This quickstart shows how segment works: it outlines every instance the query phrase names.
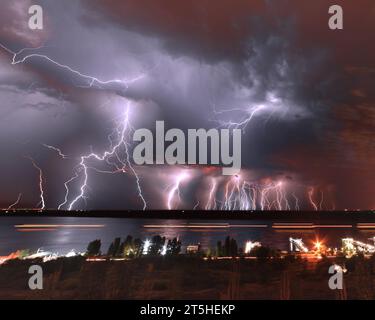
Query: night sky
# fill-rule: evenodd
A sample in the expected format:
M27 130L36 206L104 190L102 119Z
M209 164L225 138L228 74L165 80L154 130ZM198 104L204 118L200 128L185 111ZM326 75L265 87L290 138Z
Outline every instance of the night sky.
M258 0L185 1L101 0L58 1L0 0L0 207L7 208L17 201L13 208L32 208L61 209L74 209L142 209L147 205L146 209L248 209L249 202L258 209L271 209L375 209L375 137L375 2L371 0L342 1ZM81 157L93 153L101 155L116 144L125 111L133 128L154 128L156 120L164 120L168 128L218 128L231 127L247 118L258 105L262 107L243 128L241 177L222 177L220 168L207 166L131 166L126 162L125 145L118 149L118 154L103 161L87 159L87 184L81 197L84 174ZM328 7L333 4L342 5L344 12L344 30L329 30L328 25ZM40 4L44 10L44 30L28 29L28 8L33 4ZM233 195L225 202L225 190ZM258 195L254 202L246 194Z

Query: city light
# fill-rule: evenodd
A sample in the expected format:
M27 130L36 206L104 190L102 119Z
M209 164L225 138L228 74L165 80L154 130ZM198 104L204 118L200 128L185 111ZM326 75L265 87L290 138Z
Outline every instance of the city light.
M164 256L165 254L166 256L167 250L167 246L165 243L163 246L160 254Z
M305 245L302 240L303 239L295 239L290 237L289 239L290 245L290 251L292 252L296 251L298 252L302 252L306 253L310 251L308 249Z
M245 251L244 249L245 254L249 254L252 250L253 249L256 247L260 247L262 243L258 242L247 241L245 244Z
M318 249L318 252L321 248L321 243L320 242L316 242L314 246L317 251Z
M142 253L143 255L147 255L149 251L149 249L151 245L151 241L149 240L145 240L143 247L143 251Z

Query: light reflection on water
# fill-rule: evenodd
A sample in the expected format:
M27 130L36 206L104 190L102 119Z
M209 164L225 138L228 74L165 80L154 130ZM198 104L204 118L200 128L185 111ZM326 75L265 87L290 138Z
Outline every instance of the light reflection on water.
M330 228L298 230L299 229L288 230L284 229L276 230L272 228L272 222L267 221L221 220L222 221L196 220L130 219L102 218L49 217L0 217L0 255L5 255L20 249L29 249L34 250L41 248L62 254L68 252L73 248L79 251L85 251L88 243L95 239L102 239L102 252L106 252L111 241L116 237L124 238L129 235L143 239L149 239L156 234L170 238L177 237L181 239L184 249L187 245L200 243L203 248L215 247L218 241L223 241L227 235L236 239L242 248L247 240L258 241L265 245L287 251L289 237L303 238L305 243L309 248L317 238L322 239L331 247L341 247L341 238L348 237L353 237L360 240L371 243L368 239L374 235L375 230L358 230L354 228Z

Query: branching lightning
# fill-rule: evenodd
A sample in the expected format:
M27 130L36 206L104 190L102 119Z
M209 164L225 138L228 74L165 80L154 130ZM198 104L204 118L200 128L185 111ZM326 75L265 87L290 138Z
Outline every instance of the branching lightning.
M108 138L110 141L111 145L109 150L104 152L102 155L92 152L86 155L81 156L79 164L76 168L73 176L64 183L65 191L64 201L58 205L58 210L67 205L68 210L72 210L81 199L86 200L86 191L88 187L88 182L89 176L88 171L92 169L97 172L104 173L125 173L126 166L135 177L138 194L143 204L143 210L148 206L142 193L139 176L131 163L129 151L129 144L126 137L131 133L132 129L129 119L129 102L120 125L114 132L118 137L117 143L113 145L112 140L112 134ZM18 57L26 51L40 49L44 47L34 48L24 48L16 52L8 48L0 43L0 47L12 55L12 65L23 63L32 58L37 58L45 60L60 68L68 71L84 80L88 83L87 87L91 87L95 85L103 85L118 84L123 85L126 89L131 84L145 77L144 73L130 80L118 79L103 80L91 75L85 74L65 64L60 63L46 55L36 53L28 54L20 58ZM79 176L83 176L83 181L79 188L79 193L69 204L70 184L81 177ZM89 160L96 160L101 162L105 161L107 164L115 166L115 170L105 171L87 165ZM42 211L45 207L43 184L43 174L41 169L36 164L34 160L30 158L35 168L39 170L40 176L40 194L41 200L40 202ZM43 144L44 147L57 152L60 157L64 159L69 158L59 148L49 145ZM112 161L111 158L115 158L119 164ZM123 150L125 156L120 155Z
M64 202L59 205L60 210L68 202L69 190L69 184L81 176L83 177L83 181L79 189L79 193L67 206L68 210L72 210L76 206L78 201L82 199L86 199L86 192L88 187L89 171L91 169L101 173L125 173L128 167L135 177L138 194L143 204L143 210L145 210L147 206L146 201L142 193L139 177L132 164L130 158L128 136L132 130L132 128L129 120L130 106L129 101L124 113L122 121L119 127L114 130L118 136L117 142L113 145L111 135L109 137L111 144L110 149L101 154L102 155L92 152L86 155L81 156L79 164L73 177L64 183L66 190L65 198ZM88 164L89 160L95 160L101 162L105 162L110 165L114 166L114 170L108 171L98 170ZM113 158L119 163L116 163L111 160Z
M240 175L229 177L226 181L220 183L219 180L223 178L212 177L208 192L204 195L205 210L255 210L268 211L273 210L284 211L288 211L292 210L299 211L301 199L293 192L289 192L286 182L281 180L264 182L250 181L244 180ZM306 196L314 210L323 207L323 199L318 206L311 200L311 189L309 189Z
M214 108L214 113L216 117L221 115L224 114L230 113L231 114L235 112L240 113L245 113L245 116L242 116L240 120L238 121L229 120L229 121L219 119L214 121L219 123L222 127L230 128L234 128L238 129L239 128L244 130L256 115L258 113L262 110L266 108L266 106L262 104L263 105L256 105L255 107L251 107L246 109L235 108L218 111L217 111L215 107Z
M308 198L310 203L312 207L315 211L321 210L323 209L324 201L324 193L321 189L320 194L320 199L318 203L314 198L317 198L315 197L314 196L315 192L315 188L314 187L310 187L308 191Z
M119 84L124 86L126 89L131 84L145 77L145 74L140 75L132 79L126 80L122 79L118 79L102 80L98 78L81 72L73 68L68 65L60 63L46 55L35 53L29 54L19 59L17 59L19 55L29 50L35 50L42 49L43 46L36 48L24 48L16 52L11 50L0 43L0 47L1 47L9 53L13 55L11 64L16 65L21 63L25 63L28 60L32 58L37 58L45 60L49 62L62 69L66 70L79 77L87 81L88 85L86 87L90 88L96 84L100 86L101 85Z
M112 133L108 136L109 146L103 153L97 153L92 150L88 153L84 153L76 157L67 156L60 148L43 143L44 147L55 152L63 159L74 159L78 162L70 178L64 182L65 193L62 202L58 204L58 209L74 210L79 207L80 203L88 198L88 192L91 172L103 174L132 174L135 179L137 193L142 203L143 209L147 208L147 203L143 195L139 176L131 162L130 153L130 137L133 130L130 120L130 102L128 101L124 112ZM248 181L239 175L228 178L224 181L214 177L211 178L207 193L202 200L197 202L193 209L201 207L208 210L299 210L301 201L294 192L289 194L285 181L274 181L263 183ZM110 79L105 80L82 72L66 64L61 63L44 54L27 52L44 48L25 48L16 52L6 47L0 43L0 47L11 55L11 64L16 65L25 63L32 59L39 59L47 62L80 78L86 88L106 86L116 84L127 88L133 83L145 77L144 73L132 79ZM227 109L218 111L214 108L215 120L221 127L246 129L253 120L260 114L266 112L270 114L280 107L280 100L272 96L268 96L264 103L256 104L252 107ZM173 182L167 189L165 196L165 206L170 210L179 208L182 201L181 196L182 183L190 177L186 170L182 170L175 176ZM44 179L42 170L31 157L27 157L39 173L39 182L40 200L38 204L41 210L45 209ZM315 211L323 209L324 195L321 190L320 202L316 200L315 189L310 187L307 192L307 201ZM223 115L235 113L240 116L238 120L225 120ZM22 195L20 192L16 202L8 206L8 210L13 208L20 202ZM110 167L110 169L102 169L103 164ZM94 165L99 163L101 167Z

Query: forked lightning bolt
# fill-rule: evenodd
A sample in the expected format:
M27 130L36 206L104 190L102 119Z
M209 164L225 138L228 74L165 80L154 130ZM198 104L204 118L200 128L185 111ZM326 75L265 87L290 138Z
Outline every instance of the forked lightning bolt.
M68 210L72 210L76 206L78 201L85 198L85 196L88 185L89 174L88 173L90 169L94 170L101 173L113 173L126 172L126 168L129 168L136 180L138 194L143 204L143 211L148 206L143 196L139 177L132 164L130 159L129 148L129 142L127 141L127 137L131 132L132 128L129 119L130 107L130 103L128 102L120 127L116 129L118 136L118 140L115 145L111 143L110 149L102 154L99 154L92 152L86 155L81 156L80 161L74 176L65 182L66 193L64 202L59 205L60 210L68 201L69 189L69 184L81 176L83 176L83 182L79 189L79 193L68 205ZM92 160L106 163L114 166L114 170L108 171L98 170L86 163L90 160ZM118 163L111 161L112 156ZM121 155L123 151L124 155Z
M323 209L324 199L324 193L321 189L320 194L320 199L319 203L314 200L315 187L310 187L308 193L308 197L311 205L315 211L321 210Z
M257 105L257 106L246 109L235 108L218 111L214 108L214 114L217 116L223 114L237 112L245 113L245 117L244 115L241 120L237 121L229 120L230 121L218 120L214 120L217 122L223 127L241 129L245 129L256 115L258 113L262 110L266 108L266 106L264 105Z
M62 209L66 204L70 211L75 207L78 201L85 198L86 190L88 186L88 170L92 169L98 172L105 173L111 173L126 172L125 167L128 167L135 177L138 194L142 201L144 210L147 205L142 193L139 177L131 163L129 152L129 146L126 135L131 133L132 128L129 121L129 106L128 104L121 125L122 129L116 128L115 132L119 135L119 139L115 145L112 145L112 140L110 135L111 146L109 151L105 151L102 155L97 154L93 152L87 155L81 156L79 164L75 171L74 175L63 184L66 191L64 201L58 205L58 209ZM68 65L60 63L46 55L35 53L27 54L20 58L18 57L27 51L42 49L44 47L34 48L24 48L16 52L8 48L0 43L0 47L12 55L12 65L23 63L32 58L36 58L45 60L59 68L66 70L75 75L87 81L87 87L91 87L94 85L102 85L119 84L128 89L128 85L145 77L144 73L130 80L118 79L103 80L91 75L85 74L75 69ZM68 186L81 176L83 174L83 182L79 189L79 193L69 204L68 201L70 190ZM116 170L110 171L105 171L90 167L87 163L88 160L104 161L108 164L115 165ZM43 184L43 175L42 170L38 167L33 159L29 158L32 162L35 168L39 170L40 176L40 185L41 209L45 208ZM57 152L59 156L64 159L69 158L60 149L50 145L42 144L47 148ZM121 165L114 164L111 159L112 155ZM120 156L121 151L125 152L125 157Z
M0 43L0 45L4 50L13 55L11 64L15 65L23 63L32 58L37 58L45 60L51 63L60 68L68 71L83 79L87 80L87 87L91 87L96 84L101 85L119 84L125 86L123 87L128 88L128 85L133 83L145 77L145 74L142 74L134 78L127 80L122 79L118 79L102 80L98 78L81 72L73 68L68 65L60 63L46 55L35 53L29 54L19 59L16 58L24 52L30 50L38 50L44 47L32 48L24 48L16 52L13 51L8 48Z
M299 200L295 193L288 194L285 184L281 181L262 184L244 180L238 175L230 178L220 187L218 182L213 178L206 202L205 209L208 210L214 210L218 209L223 210L287 210L299 210Z
M130 136L133 130L130 120L130 102L127 102L124 113L115 129L109 136L110 145L107 150L102 153L91 152L81 155L76 158L78 165L74 168L72 176L64 182L65 192L63 201L58 205L58 209L65 209L72 210L78 207L79 203L86 200L88 191L91 171L105 174L130 173L134 176L138 195L143 205L146 210L147 204L143 195L139 177L131 162L130 155ZM207 210L288 210L294 209L299 211L300 201L294 193L288 194L285 184L281 181L259 184L254 182L243 180L241 176L233 176L221 186L216 178L212 178L207 198L203 199L202 206ZM18 51L11 50L0 43L0 47L11 55L11 64L15 65L25 63L31 59L40 59L52 64L59 69L64 70L78 77L85 83L85 87L102 86L107 86L115 84L128 88L129 84L144 78L146 74L142 74L132 79L114 79L104 80L84 73L68 65L59 62L44 54L29 52L44 48L25 48ZM280 105L278 99L272 98L266 99L264 104L259 104L246 108L236 108L219 111L213 110L221 127L245 129L260 112L267 111L272 111ZM184 171L177 174L172 185L168 187L165 202L166 207L171 210L178 207L181 200L181 184L190 176ZM33 159L28 157L39 173L40 209L45 209L44 186L43 172ZM311 187L307 193L307 200L315 211L323 208L323 191L318 204L314 199L315 189ZM55 152L63 159L75 159L67 155L58 148L44 143L43 146ZM238 121L220 119L220 115L235 112L242 115ZM94 166L94 162L111 166L110 171ZM11 209L20 202L22 194L20 193L16 202L7 208ZM72 187L73 183L77 194L72 195ZM194 208L198 208L200 202L198 201Z

